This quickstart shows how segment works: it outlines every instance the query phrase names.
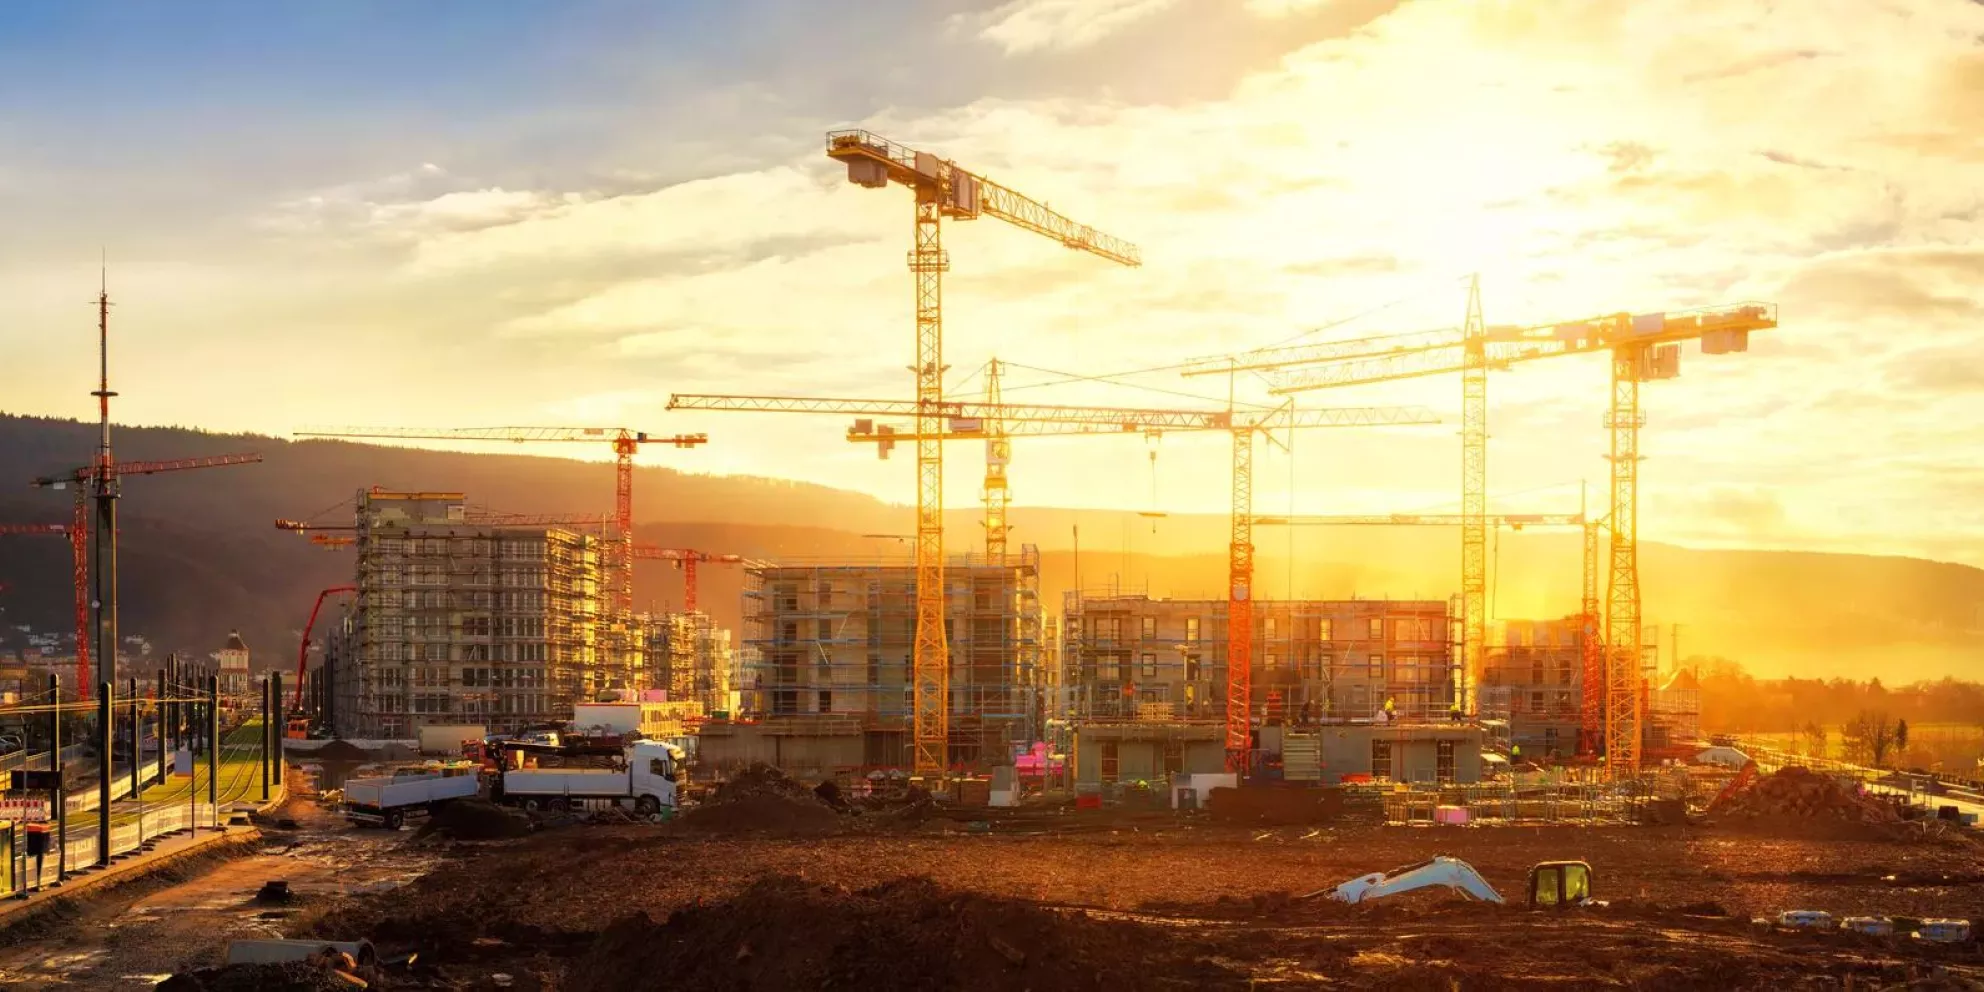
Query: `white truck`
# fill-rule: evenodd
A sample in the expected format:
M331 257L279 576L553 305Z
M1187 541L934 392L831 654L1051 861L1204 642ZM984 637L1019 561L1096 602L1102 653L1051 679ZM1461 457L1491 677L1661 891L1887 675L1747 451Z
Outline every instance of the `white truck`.
M382 825L397 830L409 817L429 814L446 802L477 796L480 790L479 768L465 763L436 769L416 769L383 776L347 780L344 786L343 807L346 818L353 823Z
M590 800L603 800L618 805L629 802L640 815L652 816L666 810L671 812L677 807L677 778L683 755L682 749L661 741L638 741L624 749L625 768L605 769L564 768L509 770L492 779L491 800L503 804L557 811L573 809Z

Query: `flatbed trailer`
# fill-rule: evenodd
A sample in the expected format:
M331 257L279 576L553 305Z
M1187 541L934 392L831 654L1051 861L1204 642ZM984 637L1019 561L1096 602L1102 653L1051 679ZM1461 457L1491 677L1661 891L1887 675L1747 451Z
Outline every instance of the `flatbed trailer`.
M478 796L481 786L477 768L467 765L434 771L426 770L392 775L347 780L343 792L343 811L348 821L366 825L382 825L395 830L410 818L427 815L450 801Z

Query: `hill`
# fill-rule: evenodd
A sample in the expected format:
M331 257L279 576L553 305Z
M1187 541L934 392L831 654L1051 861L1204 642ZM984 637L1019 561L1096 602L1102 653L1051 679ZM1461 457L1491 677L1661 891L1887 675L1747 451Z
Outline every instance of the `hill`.
M309 518L369 487L464 491L476 503L514 512L600 512L610 503L611 469L600 463L518 455L469 454L144 427L118 427L115 436L120 459L136 461L254 451L265 458L259 465L128 479L121 504L123 629L148 635L161 650L213 651L231 626L242 629L261 664L289 658L315 590L349 579L349 551L326 551L271 526L277 517ZM1647 542L1641 552L1648 623L1661 625L1663 649L1678 622L1683 653L1738 657L1756 673L1909 679L1974 674L1984 640L1984 569L1912 559L1803 552L1700 550ZM640 541L762 557L908 554L906 544L861 535L909 532L908 509L830 487L765 478L698 475L645 466L637 470L637 530ZM1015 507L1013 541L1040 545L1049 610L1077 580L1090 591L1111 587L1179 598L1221 597L1225 584L1226 518L1216 514L1150 519L1128 512ZM1449 528L1328 528L1258 531L1260 595L1446 598L1457 589L1458 537ZM1493 603L1501 616L1556 616L1577 609L1582 550L1576 533L1524 532L1499 536ZM71 623L67 544L49 537L0 537L0 608L10 622L63 631ZM19 481L81 465L95 443L92 424L0 415L0 477ZM39 491L0 487L0 522L66 520L68 494ZM742 577L734 567L702 569L703 603L727 625L737 624ZM665 562L640 563L636 597L643 607L681 602L680 576ZM953 541L979 540L974 511L947 513Z

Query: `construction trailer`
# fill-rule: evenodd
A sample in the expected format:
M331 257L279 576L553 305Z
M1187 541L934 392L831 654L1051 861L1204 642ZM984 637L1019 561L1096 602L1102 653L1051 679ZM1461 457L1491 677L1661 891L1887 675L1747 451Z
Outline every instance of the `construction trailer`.
M849 765L900 769L912 765L912 682L917 593L915 568L904 558L862 560L790 561L747 568L739 687L742 721L780 722L781 733L732 732L773 739L787 767L855 757L845 735L847 726L858 727L860 754ZM1038 550L1028 544L1000 563L975 555L952 557L943 570L944 612L949 644L949 766L976 769L999 763L1041 735L1044 718L1040 684L1041 630ZM703 761L710 762L712 741L704 741ZM813 723L822 728L818 734L799 733Z
M1254 725L1339 721L1381 714L1389 703L1400 719L1448 720L1458 699L1459 675L1453 637L1459 632L1448 600L1344 600L1257 601L1253 606L1252 712ZM1141 595L1088 595L1072 592L1065 594L1060 651L1061 689L1074 722L1132 719L1223 723L1226 715L1227 601L1155 599Z
M356 599L354 623L356 693L348 725L357 737L411 738L425 725L473 722L505 731L567 720L575 704L610 689L636 689L642 681L639 652L602 652L602 538L555 526L515 526L469 522L466 501L460 493L359 492L356 505Z
M644 641L644 666L650 688L666 691L668 700L700 703L704 715L728 714L736 710L736 660L731 631L717 625L707 613L696 611L642 614L636 619Z

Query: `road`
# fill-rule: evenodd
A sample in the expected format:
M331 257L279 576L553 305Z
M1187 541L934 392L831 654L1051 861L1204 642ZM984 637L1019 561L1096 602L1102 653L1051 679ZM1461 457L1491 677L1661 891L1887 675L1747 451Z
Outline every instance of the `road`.
M435 861L432 854L405 846L406 833L354 829L306 797L286 803L281 813L298 821L298 831L269 831L258 852L206 867L181 881L143 895L109 895L82 905L74 921L35 939L0 949L0 989L101 990L147 989L173 971L217 963L230 939L280 936L289 916L337 895L394 888L426 872ZM265 881L284 879L298 898L290 908L257 905L254 895Z

